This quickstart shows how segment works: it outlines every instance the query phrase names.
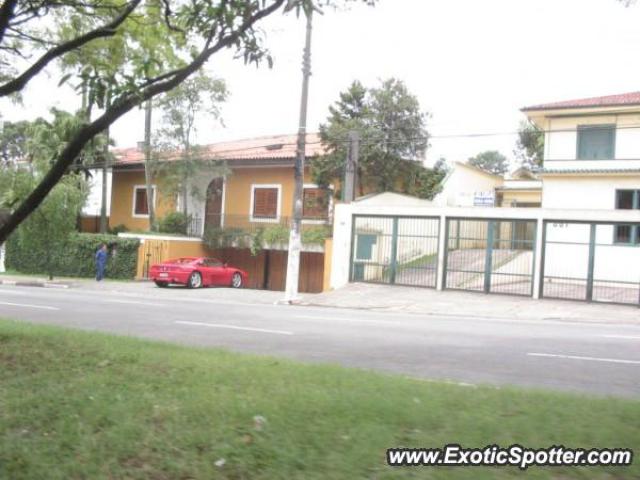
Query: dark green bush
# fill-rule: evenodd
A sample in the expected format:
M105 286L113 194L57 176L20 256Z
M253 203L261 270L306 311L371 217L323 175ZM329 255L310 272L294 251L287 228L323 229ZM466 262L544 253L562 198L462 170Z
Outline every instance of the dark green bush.
M162 233L181 234L185 236L192 217L181 212L170 212L158 221L158 231Z
M6 267L23 273L34 274L47 273L47 255L51 255L53 274L59 276L86 277L90 278L95 276L95 254L100 245L104 242L108 247L107 278L120 279L134 279L136 272L139 239L121 238L114 235L103 234L73 233L61 250L52 252L40 251L31 251L20 244L19 235L12 235L8 240L6 246Z

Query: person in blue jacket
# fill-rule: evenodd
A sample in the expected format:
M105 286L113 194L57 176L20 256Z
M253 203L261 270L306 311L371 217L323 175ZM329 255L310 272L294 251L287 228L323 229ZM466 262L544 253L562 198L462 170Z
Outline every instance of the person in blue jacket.
M95 257L96 267L96 280L101 281L105 276L105 272L107 260L107 245L103 243L100 247L96 253Z

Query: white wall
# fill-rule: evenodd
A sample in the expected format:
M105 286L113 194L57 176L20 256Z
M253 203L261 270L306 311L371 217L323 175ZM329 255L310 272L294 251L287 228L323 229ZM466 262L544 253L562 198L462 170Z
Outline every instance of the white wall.
M615 209L615 190L620 189L640 189L640 174L635 173L623 176L547 176L543 176L542 208L584 209Z
M444 219L448 217L460 217L484 219L530 219L537 220L539 226L544 218L559 223L563 220L606 222L627 222L640 223L640 211L627 210L579 209L515 209L443 207L413 206L404 207L394 206L385 207L380 205L368 206L365 202L355 203L340 204L335 207L331 280L331 288L339 288L346 285L349 281L352 226L352 214L363 214L423 216L436 216L441 218L441 242L444 241L443 231ZM640 247L611 246L612 232L611 226L598 227L595 272L596 280L621 279L636 282L640 281ZM555 244L548 248L545 274L550 275L584 277L586 266L584 259L584 246ZM588 243L588 238L580 228L588 230L588 227L573 226L564 232L564 227L549 227L549 240L564 241L571 237ZM536 255L536 272L540 271L538 264L541 260L541 255ZM541 244L539 239L536 243L539 252Z
M442 191L433 199L433 203L438 206L460 206L462 207L473 206L476 192L494 192L495 188L502 184L502 178L482 172L472 167L468 167L460 163L456 162L453 166L453 171L449 173L444 182Z
M546 120L545 149L545 169L552 169L631 168L640 168L640 114L622 114L618 115L610 115L575 117L559 118L550 118ZM577 160L577 129L579 125L596 125L599 124L617 124L615 151L615 159L599 160Z

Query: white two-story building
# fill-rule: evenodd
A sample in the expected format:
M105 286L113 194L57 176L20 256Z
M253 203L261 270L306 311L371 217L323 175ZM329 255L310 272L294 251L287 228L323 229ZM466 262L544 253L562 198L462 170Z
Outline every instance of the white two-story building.
M640 91L632 93L558 102L527 107L522 110L533 123L545 131L544 163L540 174L543 181L542 207L547 208L617 209L640 209L638 194L640 190Z
M539 173L542 183L542 208L554 209L621 210L640 210L640 91L624 94L557 102L527 107L522 110L532 122L545 132L544 161ZM640 277L640 224L630 221L625 223L595 224L560 222L548 223L545 241L545 275L549 277L549 284L544 288L564 288L561 282L581 278L592 277L593 299L603 298L616 301L637 302ZM576 298L583 298L581 291Z

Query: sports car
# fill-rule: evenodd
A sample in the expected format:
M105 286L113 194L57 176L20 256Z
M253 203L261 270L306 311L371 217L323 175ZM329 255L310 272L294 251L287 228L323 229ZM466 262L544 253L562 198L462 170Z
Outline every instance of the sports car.
M191 288L197 288L209 286L229 286L235 288L241 288L247 283L248 277L247 273L240 269L230 266L225 262L214 258L200 257L183 257L166 261L162 263L152 265L149 272L149 276L158 287L166 287L171 284L181 284Z

